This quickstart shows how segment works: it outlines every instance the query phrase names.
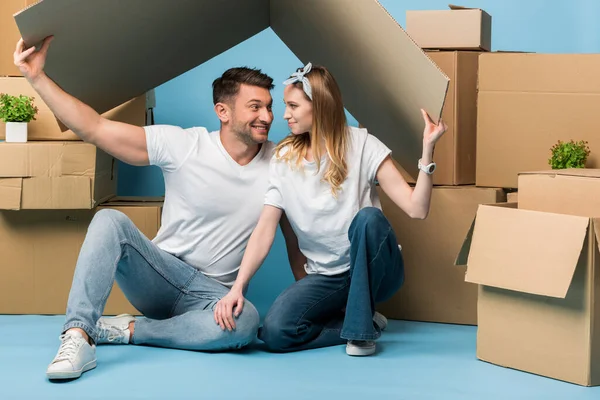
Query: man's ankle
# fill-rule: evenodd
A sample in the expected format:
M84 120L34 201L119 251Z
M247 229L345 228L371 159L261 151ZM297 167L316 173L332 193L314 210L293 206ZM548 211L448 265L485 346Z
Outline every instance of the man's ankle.
M132 341L132 338L134 333L135 325L135 321L133 321L129 323L129 328L128 328L130 333L129 338L129 343L133 342Z

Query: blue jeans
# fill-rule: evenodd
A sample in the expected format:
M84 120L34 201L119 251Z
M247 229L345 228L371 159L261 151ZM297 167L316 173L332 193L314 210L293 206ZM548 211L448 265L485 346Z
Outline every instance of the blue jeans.
M331 276L310 274L289 287L277 298L267 314L258 336L271 351L283 352L308 349L342 344L349 340L373 340L379 338L382 331L372 322L376 303L387 300L400 288L404 280L404 263L393 229L379 208L369 207L360 210L351 223L349 230L351 268L347 273Z
M91 222L79 256L68 301L64 331L71 328L82 328L92 339L97 340L96 322L101 316L115 279L127 298L145 317L136 319L131 343L171 348L214 351L240 348L252 342L258 330L259 316L254 306L247 301L236 323L236 330L231 332L222 330L214 321L213 306L229 292L227 288L176 257L160 249L141 233L128 217L119 211L107 209L98 212Z

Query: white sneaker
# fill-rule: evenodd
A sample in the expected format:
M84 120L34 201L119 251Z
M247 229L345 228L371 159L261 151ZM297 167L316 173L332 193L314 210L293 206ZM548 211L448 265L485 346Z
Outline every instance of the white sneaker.
M376 345L375 341L369 340L364 341L360 340L349 340L347 343L346 351L348 355L353 356L368 356L374 354L376 350Z
M61 344L57 354L52 362L49 366L46 373L49 379L70 379L79 378L81 374L96 367L95 345L90 345L80 332L71 330L60 336Z
M113 317L101 317L96 324L98 331L97 344L129 344L131 333L129 329L129 323L136 321L134 316L127 314L123 314Z
M373 319L374 323L379 327L382 332L386 329L388 322L386 317L380 313L376 311L374 314Z

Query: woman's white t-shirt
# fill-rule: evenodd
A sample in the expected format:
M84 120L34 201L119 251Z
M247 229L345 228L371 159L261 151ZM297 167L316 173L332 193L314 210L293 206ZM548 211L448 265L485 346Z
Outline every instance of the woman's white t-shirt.
M298 239L300 249L307 259L306 272L333 275L342 273L350 269L350 262L348 230L353 219L362 208L369 207L382 208L375 187L376 174L381 163L392 151L365 129L349 127L349 137L346 162L348 169L348 174L339 191L337 199L333 196L330 184L322 180L329 162L327 156L323 157L319 173L315 175L316 163L303 160L303 170L291 168L287 162L277 160L273 157L270 164L269 185L265 197L265 204L284 210ZM283 148L282 154L288 149Z

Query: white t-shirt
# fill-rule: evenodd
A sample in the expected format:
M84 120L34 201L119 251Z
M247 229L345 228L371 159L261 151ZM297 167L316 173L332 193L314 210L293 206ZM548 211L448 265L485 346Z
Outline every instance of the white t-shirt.
M209 132L204 128L197 127L188 129L166 125L145 126L150 165L157 165L162 169L165 183L165 196L160 229L153 241L158 247L178 257L210 277L227 286L231 286L235 280L248 240L258 220L263 207L264 194L268 186L269 162L273 154L274 142L265 142L256 156L249 164L242 166L233 160L222 145L219 131Z
M316 163L303 160L304 172L296 168L292 170L285 161L271 160L269 179L269 187L265 196L265 203L284 210L298 239L300 249L307 259L306 272L333 275L342 273L350 269L350 244L348 236L348 230L353 219L362 208L371 206L381 208L375 185L376 173L381 163L392 151L383 143L364 129L349 127L349 139L347 157L348 174L338 193L338 198L333 197L330 184L323 181L322 178L329 162L327 156L323 157L319 174L315 175ZM283 148L282 154L288 149Z

